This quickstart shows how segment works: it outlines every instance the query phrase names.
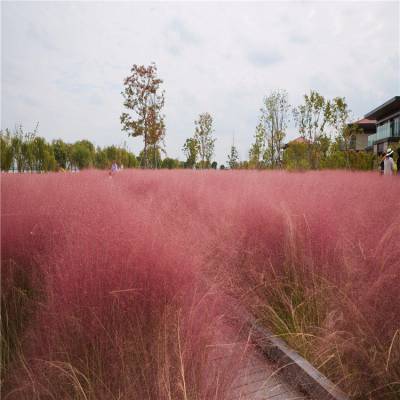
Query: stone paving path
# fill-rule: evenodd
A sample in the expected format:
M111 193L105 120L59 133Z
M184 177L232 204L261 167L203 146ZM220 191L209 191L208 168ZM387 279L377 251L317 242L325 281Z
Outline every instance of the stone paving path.
M257 347L249 342L250 333L248 325L243 323L243 319L240 308L234 300L230 298L233 302L222 319L221 318L216 341L213 352L212 361L228 367L229 369L233 365L237 368L233 373L234 378L229 393L229 400L317 400L301 393L279 374L280 370L279 367L265 357Z
M248 332L243 332L238 336L229 324L223 323L219 332L217 342L214 346L212 361L217 363L223 368L227 366L231 370L233 365L237 370L232 371L233 381L230 387L229 400L316 400L302 394L295 388L290 385L290 382L286 382L283 376L279 374L280 370L275 364L267 359L255 345L249 343L246 339Z
M312 400L298 392L280 377L273 365L269 363L267 359L262 355L258 353L256 349L250 349L247 353L245 363L240 369L237 377L232 389L232 395L231 400L265 400L269 399L274 400Z

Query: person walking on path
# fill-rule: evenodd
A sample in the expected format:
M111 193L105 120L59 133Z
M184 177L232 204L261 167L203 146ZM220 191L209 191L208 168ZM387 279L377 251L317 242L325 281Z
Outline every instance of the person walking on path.
M388 148L384 162L384 175L391 176L389 175L393 175L394 169L394 162L392 156L393 158L393 150L390 148Z

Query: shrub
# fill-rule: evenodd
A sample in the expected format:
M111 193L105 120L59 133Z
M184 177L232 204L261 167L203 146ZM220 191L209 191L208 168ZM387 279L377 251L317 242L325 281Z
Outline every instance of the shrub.
M29 301L19 302L23 317L15 335L20 343L7 365L3 390L7 399L56 398L74 399L131 398L156 399L224 399L238 362L235 353L222 364L211 363L224 331L220 323L227 310L218 293L228 292L238 298L265 324L286 340L355 399L396 399L399 394L400 370L400 254L399 185L396 177L383 177L370 172L321 172L289 173L278 171L151 171L122 171L110 179L106 173L90 171L77 174L13 175L2 178L2 268L4 293L12 293L15 287L29 288ZM12 313L13 296L5 295L6 311ZM24 272L24 278L17 277L16 270Z
M8 335L9 325L5 326L7 341L14 354L13 359L6 367L2 391L6 399L43 399L50 398L77 399L127 398L158 399L197 399L224 398L233 377L232 369L228 368L229 358L212 364L221 310L216 305L219 300L196 276L195 261L180 250L180 238L169 237L169 232L145 206L153 193L140 200L140 192L133 200L117 186L116 177L112 180L105 174L90 172L79 174L5 177L1 212L7 217L2 232L2 273L7 275L14 260L23 260L24 270L17 269L11 278L4 279L4 315L19 314L14 335ZM14 292L43 287L43 295L30 305ZM35 261L30 273L26 260ZM44 198L44 192L53 194Z

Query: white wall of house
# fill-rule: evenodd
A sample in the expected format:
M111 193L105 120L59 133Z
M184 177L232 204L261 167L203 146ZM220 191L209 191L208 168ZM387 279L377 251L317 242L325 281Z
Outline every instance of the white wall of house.
M368 145L368 135L366 134L357 134L356 137L355 150L360 151L365 149Z

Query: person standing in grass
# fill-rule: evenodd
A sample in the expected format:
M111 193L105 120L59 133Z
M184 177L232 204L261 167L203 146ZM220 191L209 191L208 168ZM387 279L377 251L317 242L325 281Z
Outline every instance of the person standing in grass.
M111 176L113 176L118 170L118 166L115 160L114 160L111 166L110 175Z
M397 175L399 175L400 177L400 146L397 150L398 155L397 162Z
M377 154L379 155L377 156L381 157L379 165L379 169L380 175L383 175L384 173L384 161L386 157L386 154L382 152L381 154L381 152Z
M385 159L384 160L384 175L389 175L387 176L393 175L394 169L394 162L392 156L393 158L393 150L390 148L388 148Z

